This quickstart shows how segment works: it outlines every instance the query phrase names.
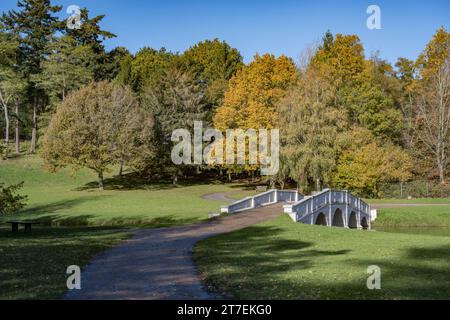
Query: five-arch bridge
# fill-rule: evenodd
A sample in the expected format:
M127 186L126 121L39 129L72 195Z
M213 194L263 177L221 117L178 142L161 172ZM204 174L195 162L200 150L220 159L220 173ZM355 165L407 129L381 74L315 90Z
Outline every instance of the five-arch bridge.
M375 217L372 216L370 206L360 198L353 196L350 192L346 191L334 190L326 189L311 196L305 196L299 193L295 190L279 190L273 189L261 194L243 199L232 204L221 208L221 213L234 213L251 210L259 207L271 205L278 203L286 203L283 208L285 213L289 215L293 221L307 224L349 228L356 229L371 229L371 223Z

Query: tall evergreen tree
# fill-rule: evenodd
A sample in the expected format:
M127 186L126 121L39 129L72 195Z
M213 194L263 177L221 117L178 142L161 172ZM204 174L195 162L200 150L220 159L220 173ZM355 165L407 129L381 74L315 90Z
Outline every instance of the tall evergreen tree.
M173 131L181 128L193 131L194 121L201 121L205 120L204 87L200 86L191 74L185 72L179 64L175 64L163 72L163 75L156 84L147 87L142 96L142 104L154 117L154 126L156 143L158 150L158 162L156 165L166 173L171 174L175 184L180 171L179 166L172 165L170 155L172 147L171 137Z
M32 76L42 73L41 64L45 57L47 45L56 31L60 29L61 23L55 15L63 8L60 6L53 6L49 0L19 0L17 4L19 11L13 10L3 14L0 20L4 25L6 30L14 35L19 40L20 58L20 65L27 78L32 98L32 106L33 120L32 131L31 152L35 153L37 141L37 131L38 115L44 104L45 96L45 92L37 87L33 81Z
M105 15L99 15L91 18L89 15L89 10L86 8L81 9L80 22L81 24L80 28L66 28L65 32L69 36L73 38L82 46L88 45L91 46L96 56L95 80L99 81L102 80L111 80L110 71L111 56L106 52L103 43L104 40L115 38L116 35L108 31L104 30L100 27L100 23L104 19Z
M228 87L228 81L244 66L243 62L243 58L237 49L233 48L225 42L216 39L203 41L193 46L183 53L182 58L188 70L192 73L199 83L206 85L206 97L208 108L208 118L211 119L214 111L218 106L222 104L225 91Z

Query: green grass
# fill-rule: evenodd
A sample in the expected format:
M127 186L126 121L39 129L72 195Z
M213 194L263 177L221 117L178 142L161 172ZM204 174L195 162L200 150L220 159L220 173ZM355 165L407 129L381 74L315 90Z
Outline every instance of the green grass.
M370 204L450 204L450 198L418 198L416 199L410 199L412 200L404 199L366 199L366 201Z
M222 235L205 240L197 244L194 255L196 262L208 283L232 297L243 299L450 299L450 238L446 237L362 231L306 225L292 222L286 215L277 219L228 234ZM367 267L375 264L381 268L381 280L382 290L369 291L365 285L368 277Z
M21 193L28 195L27 207L19 214L13 218L18 219L25 219L38 220L45 224L68 226L141 226L158 227L179 225L198 222L208 218L208 212L218 212L221 205L226 203L205 200L200 197L209 193L239 190L236 185L226 185L207 180L203 183L186 185L176 187L169 183L149 183L145 181L115 178L110 174L106 181L106 190L102 192L97 189L95 174L88 170L81 170L75 176L71 176L71 171L65 170L54 174L46 172L42 167L41 160L35 156L27 156L16 159L0 162L0 173L1 181L8 183L26 182ZM10 219L10 217L1 217L0 222Z
M228 197L228 198L236 200L240 200L250 196L253 196L258 194L259 193L254 190L244 190L240 191L237 191L229 194Z
M128 236L125 232L102 228L34 228L31 234L12 234L10 229L0 228L0 300L9 299L60 299L67 290L66 283L66 268L71 265L85 266L92 257L117 243Z
M378 217L374 224L375 227L379 226L382 227L450 227L450 206L425 206L423 207L404 207L385 209L380 210Z

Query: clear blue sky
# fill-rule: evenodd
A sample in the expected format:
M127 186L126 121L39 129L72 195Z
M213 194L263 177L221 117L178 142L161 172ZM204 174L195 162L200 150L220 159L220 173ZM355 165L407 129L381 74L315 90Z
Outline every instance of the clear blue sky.
M367 55L378 50L381 56L393 62L400 56L415 59L440 25L450 29L450 1L446 0L407 1L393 0L354 1L286 0L273 1L261 0L190 0L167 0L163 1L141 0L53 0L54 4L64 5L64 14L68 6L73 4L89 8L93 14L106 14L102 27L117 34L117 38L106 42L107 47L124 46L134 53L145 45L156 48L165 47L170 51L181 52L197 42L206 39L218 38L239 49L248 63L256 53L286 54L296 60L305 47L319 40L328 28L334 33L355 34L359 35L365 47ZM366 26L367 15L366 10L371 3L380 6L382 16L382 30L369 30ZM15 8L16 0L0 0L0 11Z

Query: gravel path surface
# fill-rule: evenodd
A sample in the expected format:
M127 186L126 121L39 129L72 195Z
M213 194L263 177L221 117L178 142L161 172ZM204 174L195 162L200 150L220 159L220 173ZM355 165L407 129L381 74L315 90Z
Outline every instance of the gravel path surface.
M200 276L192 260L192 251L195 243L208 237L244 228L276 217L282 214L282 204L259 208L243 213L232 215L205 223L183 227L159 229L140 229L135 231L132 239L128 240L98 256L82 271L81 282L82 289L68 292L65 298L78 300L131 299L169 299L173 300L198 299L216 299L220 297L207 291L202 284Z

